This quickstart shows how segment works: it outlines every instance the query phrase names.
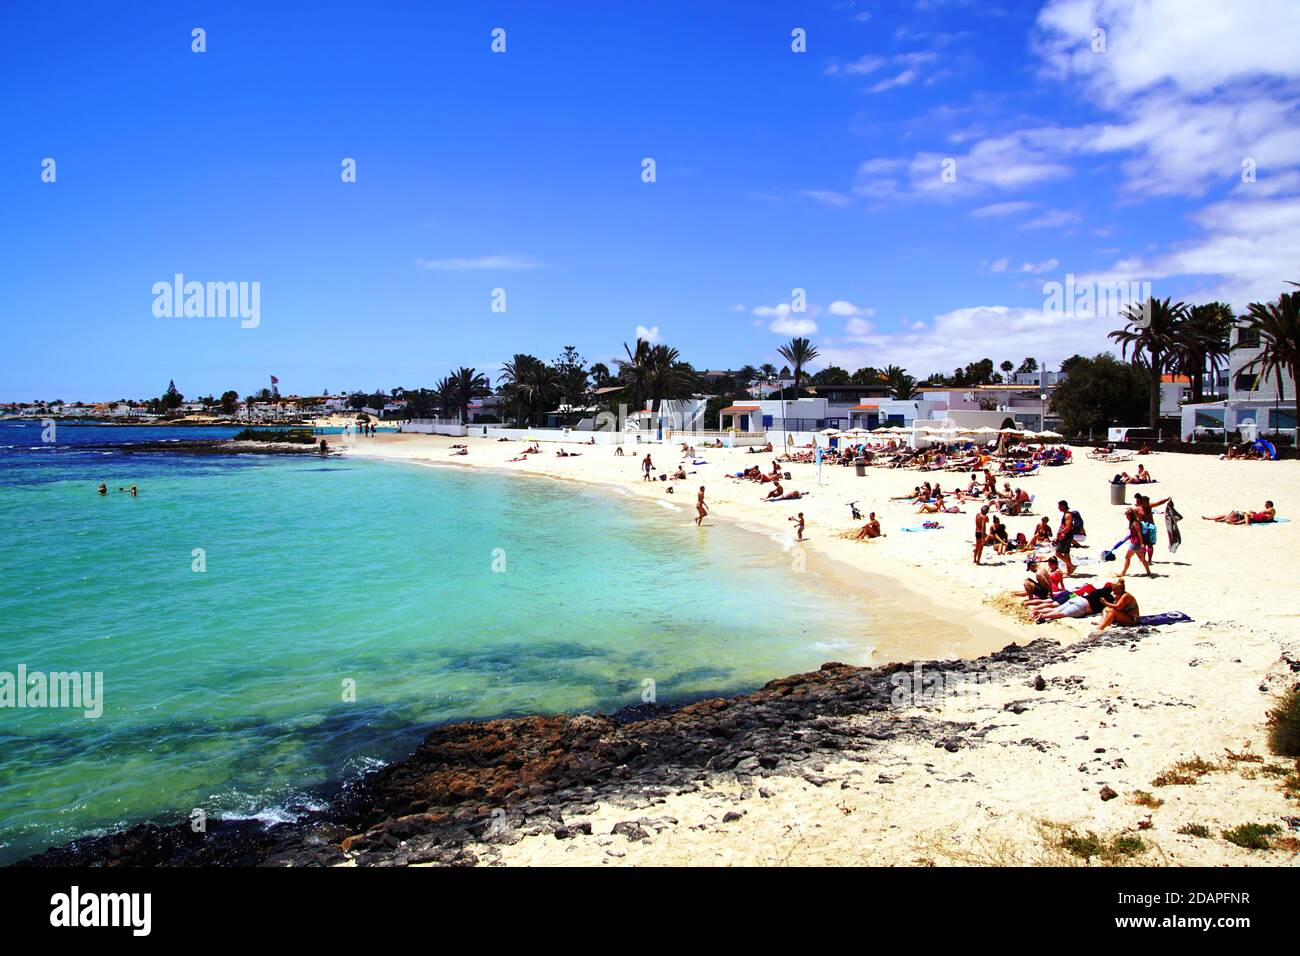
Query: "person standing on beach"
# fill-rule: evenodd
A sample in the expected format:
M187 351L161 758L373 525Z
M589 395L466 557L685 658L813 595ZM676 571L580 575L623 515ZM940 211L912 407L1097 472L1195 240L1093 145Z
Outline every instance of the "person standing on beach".
M1075 536L1081 529L1076 526L1074 512L1070 510L1067 500L1060 500L1058 504L1058 509L1062 514L1062 519L1054 542L1056 556L1065 565L1065 576L1073 576L1076 570L1076 566L1070 557L1070 552L1073 546Z
M695 519L695 525L700 526L704 517L709 513L705 501L705 486L700 486L697 498L697 516Z
M796 540L800 542L804 541L803 536L805 528L805 521L803 512L799 512L796 517L792 517L787 520L796 521Z
M643 474L643 481L651 481L651 475L653 467L653 463L650 455L648 452L642 462Z
M976 517L975 522L974 563L978 565L981 563L983 549L987 537L986 530L988 522L989 505L983 505Z
M1168 503L1170 499L1167 497L1153 503L1149 496L1139 493L1134 493L1135 507L1141 527L1146 561L1148 565L1154 560L1154 547L1157 541L1158 537L1154 513L1154 508Z
M1123 578L1127 575L1132 558L1136 554L1148 576L1153 576L1146 553L1146 543L1141 521L1137 509L1131 508L1125 512L1125 517L1128 524L1128 548L1119 578Z

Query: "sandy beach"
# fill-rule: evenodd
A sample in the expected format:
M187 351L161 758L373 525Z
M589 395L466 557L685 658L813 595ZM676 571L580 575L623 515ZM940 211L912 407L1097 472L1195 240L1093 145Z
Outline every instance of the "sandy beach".
M921 715L963 728L963 745L897 739L884 742L869 759L826 760L816 774L780 772L755 778L723 771L689 792L654 794L630 837L626 806L592 805L578 827L529 829L479 848L480 859L505 864L844 864L911 865L1077 863L1083 859L1060 849L1060 834L1140 835L1143 849L1116 862L1191 865L1246 864L1295 865L1298 843L1266 851L1244 849L1220 838L1221 831L1243 823L1270 823L1300 831L1300 803L1288 797L1280 781L1290 762L1267 754L1264 718L1276 694L1300 680L1300 627L1285 597L1293 592L1297 523L1244 528L1202 521L1200 516L1276 502L1280 516L1289 516L1300 492L1297 462L1228 462L1214 457L1157 453L1143 459L1157 481L1146 489L1156 500L1171 495L1183 517L1181 550L1168 554L1162 522L1151 580L1134 564L1128 580L1144 614L1182 610L1195 622L1092 639L1097 619L1031 625L1009 613L1005 596L1025 578L1023 557L986 554L982 567L970 560L974 513L939 515L942 529L907 532L924 520L908 502L888 500L935 476L908 470L825 468L789 463L787 488L811 493L800 501L762 502L768 487L724 477L755 463L768 468L774 456L699 448L700 466L685 460L685 482L642 482L639 461L649 451L657 473L674 471L683 458L676 445L629 446L622 458L609 446L565 445L580 457L557 457L554 443L516 463L525 443L410 435L347 439L348 456L513 471L526 476L587 482L678 505L682 522L693 521L695 492L704 484L710 513L699 533L719 522L736 522L779 539L792 573L815 569L833 586L861 587L888 633L872 635L870 660L844 660L850 665L977 657L1008 645L1044 639L1078 647L1027 680L1004 677L900 707L897 720ZM1100 554L1124 533L1122 509L1109 504L1109 477L1123 467L1090 460L1077 448L1073 463L1017 482L1036 498L1034 512L1057 521L1056 501L1064 498L1086 518L1090 541L1074 585L1112 580L1120 565L1100 563ZM850 541L850 500L880 516L886 538ZM1031 530L1038 517L1006 518L1012 533ZM796 544L791 517L803 511L806 541ZM1206 827L1207 838L1177 832L1191 825ZM960 474L938 473L939 481L955 487ZM1170 775L1176 764L1199 757L1201 761ZM468 444L469 455L452 456L456 443Z

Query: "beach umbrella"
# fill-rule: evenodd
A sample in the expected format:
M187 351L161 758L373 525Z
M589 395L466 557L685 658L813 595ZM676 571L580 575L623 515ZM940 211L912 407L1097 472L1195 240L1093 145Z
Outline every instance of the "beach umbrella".
M1045 430L1047 431L1040 432L1037 437L1041 439L1046 438L1056 439L1065 437L1062 434L1052 430Z
M834 428L828 427L818 432L818 434L827 435L836 435L840 434L839 430Z

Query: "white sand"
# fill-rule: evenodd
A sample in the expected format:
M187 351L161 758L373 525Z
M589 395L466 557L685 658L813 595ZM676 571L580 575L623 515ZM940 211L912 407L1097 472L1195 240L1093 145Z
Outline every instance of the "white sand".
M1298 521L1254 528L1202 522L1200 516L1276 502L1280 516L1300 515L1300 462L1225 462L1209 456L1155 454L1143 459L1159 482L1144 489L1156 500L1172 495L1185 520L1181 550L1168 555L1162 518L1153 579L1144 578L1135 560L1128 582L1144 613L1181 609L1195 619L1125 647L1101 648L1044 670L1047 690L997 684L975 697L950 697L932 714L991 727L984 747L952 753L926 745L888 744L876 763L830 763L820 788L795 775L760 779L745 793L728 777L700 793L671 797L644 815L669 819L644 844L609 835L613 823L638 815L608 807L591 817L594 834L563 841L540 835L500 849L507 863L757 864L798 863L940 864L1068 862L1042 837L1041 822L1068 824L1104 835L1138 831L1151 848L1135 862L1189 864L1296 864L1300 856L1287 850L1247 851L1217 838L1225 826L1300 817L1300 801L1286 800L1276 778L1259 772L1259 763L1223 761L1225 750L1251 750L1272 765L1288 762L1266 755L1264 719L1275 693L1297 681L1281 655L1300 660L1300 613L1294 608ZM913 506L887 500L936 475L872 468L860 479L851 468L824 466L821 488L813 466L792 464L786 488L814 493L804 500L769 504L759 500L770 487L723 477L754 463L769 468L773 457L736 450L698 449L709 465L685 467L698 473L675 485L674 501L691 521L696 491L704 483L711 514L704 524L732 520L774 534L793 534L788 517L802 510L808 522L804 549L810 562L834 559L847 581L871 594L876 619L891 622L871 660L846 660L855 665L922 657L971 656L1042 637L1070 643L1091 632L1096 620L1028 626L988 606L990 597L1020 585L1024 559L986 554L984 567L971 563L974 512L939 516L943 529L906 534L898 529L921 524ZM640 481L640 458L649 450L658 473L674 471L681 458L676 445L629 446L621 458L608 446L565 445L582 457L556 458L553 443L525 462L507 463L525 443L406 435L347 440L349 455L500 469L615 486L639 495L665 499L666 483ZM1119 564L1100 564L1100 553L1124 534L1122 509L1109 505L1109 479L1121 466L1090 461L1080 448L1073 464L1021 481L1056 526L1061 497L1083 513L1091 537L1079 580L1100 584L1118 572ZM1226 766L1191 785L1153 787L1150 781L1177 761L1197 755ZM879 515L888 537L859 543L838 536L853 527L846 501ZM1153 810L1131 802L1135 790L1147 790L1166 802ZM1212 840L1176 834L1188 822L1209 826ZM1010 532L1029 531L1038 518L1009 518ZM1021 715L1002 710L1004 702L1026 699L1033 705ZM453 441L469 444L469 456L451 457ZM937 473L945 487L956 487L961 474ZM1106 803L1097 795L1104 784L1121 794ZM728 810L745 814L740 821L720 823ZM1012 744L1027 738L1042 742L1043 749Z

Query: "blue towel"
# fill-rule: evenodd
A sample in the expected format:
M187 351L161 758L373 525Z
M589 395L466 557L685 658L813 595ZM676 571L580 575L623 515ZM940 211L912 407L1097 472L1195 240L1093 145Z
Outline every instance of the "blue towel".
M1160 614L1144 615L1140 616L1139 620L1139 624L1145 626L1157 626L1185 622L1190 622L1193 620L1187 615L1181 612L1165 612Z

